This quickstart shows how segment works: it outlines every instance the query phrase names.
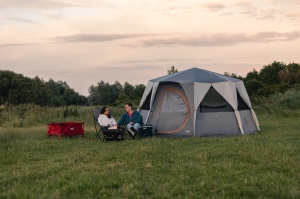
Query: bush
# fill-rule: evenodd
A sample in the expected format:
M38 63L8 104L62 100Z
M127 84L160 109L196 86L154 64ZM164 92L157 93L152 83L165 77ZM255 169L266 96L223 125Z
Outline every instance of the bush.
M299 116L300 104L300 90L294 89L289 89L289 90L283 93L276 93L267 97L256 98L255 105L255 111L259 114L263 114L265 113L279 116L288 117L297 117Z

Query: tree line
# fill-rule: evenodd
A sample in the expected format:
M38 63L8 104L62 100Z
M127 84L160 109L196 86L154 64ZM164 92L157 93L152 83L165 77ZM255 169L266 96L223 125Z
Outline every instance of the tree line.
M134 104L138 104L142 96L145 89L145 85L141 84L136 85L134 86L125 81L124 85L121 84L121 83L117 81L116 80L114 84L110 84L107 82L101 81L95 86L93 85L89 87L89 97L88 95L89 104L94 105L100 104L105 105L115 105L122 104L122 105L126 102L130 101L134 103Z
M244 81L245 86L250 97L257 96L267 97L268 96L277 93L283 93L290 89L294 88L298 90L300 89L300 64L296 63L291 63L287 64L280 62L275 61L270 64L263 66L260 72L254 69L250 72L247 73L246 77L242 77L232 73L225 72L224 74L231 77L238 78Z
M126 82L122 85L120 82L116 81L112 84L102 81L98 82L97 85L91 85L88 90L89 94L88 97L81 95L73 89L64 81L55 81L52 79L45 81L37 76L33 78L26 77L21 74L17 74L11 71L4 70L0 70L0 104L8 104L15 105L29 103L44 106L86 105L118 105L130 101L137 104L142 96L146 86L142 84L134 85L134 86ZM297 63L291 63L287 64L275 61L270 64L263 66L260 72L254 69L246 74L246 78L233 73L226 72L223 74L229 76L243 80L246 88L250 97L257 96L261 96L266 97L275 93L281 92L282 93L292 88L300 89L300 65ZM178 72L178 71L173 65L167 72L170 74Z
M0 104L15 105L29 103L38 105L43 106L53 106L76 105L87 105L88 101L85 96L81 95L69 86L66 82L60 81L55 82L52 78L48 81L45 81L37 76L33 78L26 77L21 74L18 74L11 71L5 70L0 70Z
M87 97L81 95L72 88L64 81L55 81L52 79L45 81L37 76L33 78L26 77L21 74L19 74L6 70L0 70L0 104L15 105L28 103L43 106L51 106L55 107L73 105L100 105L98 104L107 105L113 105L132 100L136 102L142 97L145 87L143 84L133 86L127 82L123 85L117 81L111 85L107 82L101 81L96 86L92 85L89 89L89 96Z

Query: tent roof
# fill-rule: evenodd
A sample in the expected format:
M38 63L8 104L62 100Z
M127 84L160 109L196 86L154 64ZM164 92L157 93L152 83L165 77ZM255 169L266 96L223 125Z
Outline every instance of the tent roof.
M193 82L212 83L229 81L234 83L242 81L242 80L226 76L198 68L193 68L175 73L157 78L150 80L150 82L173 82L186 83Z

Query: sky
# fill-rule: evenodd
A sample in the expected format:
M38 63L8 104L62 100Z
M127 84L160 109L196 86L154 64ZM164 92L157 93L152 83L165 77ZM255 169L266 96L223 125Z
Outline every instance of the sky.
M172 65L180 71L195 67L200 68L222 74L228 72L243 76L254 69L258 71L264 66L276 61L287 63L300 63L300 0L227 0L223 1L207 0L84 0L0 0L0 70L10 70L28 77L33 77L37 76L47 81L51 78L56 81L61 80L67 82L71 88L83 95L88 96L88 90L91 85L95 85L102 80L111 84L118 80L123 85L126 81L133 85L140 84L146 85L148 80L165 75Z

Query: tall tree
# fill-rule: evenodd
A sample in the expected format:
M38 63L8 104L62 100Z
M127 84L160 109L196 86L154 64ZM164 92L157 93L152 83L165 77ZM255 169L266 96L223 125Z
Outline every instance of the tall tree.
M281 70L279 73L279 77L282 83L289 83L287 84L291 85L295 84L300 83L300 65L297 63L289 63L286 68L285 70Z
M229 74L231 73L225 72L224 73L225 76L233 77L234 78L243 80L243 77L236 75L238 74L233 73Z
M273 63L265 66L261 69L259 74L261 81L268 85L273 85L280 84L281 81L279 77L279 72L283 70L286 70L286 66L284 63L275 61Z
M11 71L4 70L0 70L0 102L1 104L6 103L10 103L9 94L10 90L14 88L14 86L12 82L16 74Z
M49 91L43 79L40 79L37 75L34 79L35 88L34 95L34 103L41 106L45 106L49 104L49 97L50 99Z
M111 95L111 90L110 86L111 87L109 83L107 82L102 81L98 83L97 88L97 92L99 92L100 99L99 103L103 105L107 105L113 102Z
M100 93L96 91L98 90L96 86L92 85L91 85L88 90L89 94L88 98L89 102L89 104L94 105L98 105L100 102Z
M135 97L137 98L141 98L143 94L146 87L146 86L142 84L137 84L139 85L135 85L134 94Z
M134 95L134 86L130 84L126 81L124 84L124 91L125 95L130 96L128 97L133 97Z
M259 74L259 72L254 69L250 72L248 72L244 80L247 81L255 79L255 80L259 80L260 79Z
M169 76L169 74L177 73L179 71L173 66L171 66L170 70L167 70Z
M264 86L264 84L260 81L256 79L251 79L245 82L245 86L249 95L254 95L259 93L260 91Z
M124 93L124 90L122 85L119 81L115 81L115 83L111 85L111 90L112 94L111 98L112 96L112 102L115 102L121 93Z

